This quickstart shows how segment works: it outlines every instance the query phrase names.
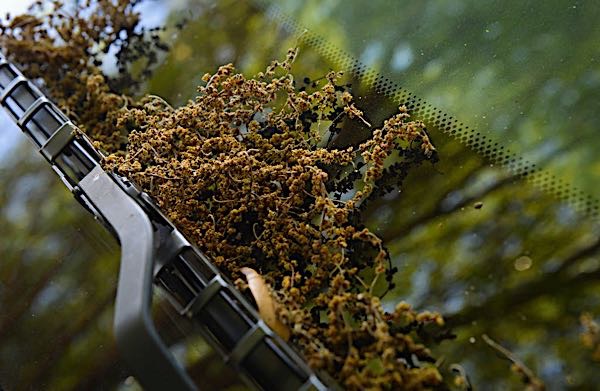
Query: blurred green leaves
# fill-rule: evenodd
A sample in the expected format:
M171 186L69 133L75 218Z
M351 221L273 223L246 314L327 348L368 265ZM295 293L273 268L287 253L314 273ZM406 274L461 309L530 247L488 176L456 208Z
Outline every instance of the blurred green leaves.
M175 105L192 98L203 74L232 61L242 72L252 76L274 58L281 58L287 49L303 41L281 29L282 19L269 17L269 5L275 3L299 23L470 126L531 160L539 161L558 176L596 195L600 166L597 136L600 75L597 64L600 8L591 1L569 4L559 1L528 3L510 0L499 5L490 1L435 2L349 1L306 2L262 1L260 8L244 1L189 1L189 7L170 16L172 25L184 17L192 19L170 38L172 49L146 87ZM386 240L399 271L395 278L396 289L384 298L389 307L404 299L421 309L436 309L445 313L458 339L443 343L438 350L447 371L452 363L461 363L477 389L513 389L522 386L517 376L510 373L507 362L494 354L480 338L484 333L508 348L546 381L549 389L589 388L600 381L600 372L581 342L579 316L586 311L599 318L600 232L597 223L577 215L571 207L469 149L431 124L427 124L441 161L412 171L399 191L371 205L365 215L366 223ZM117 387L127 376L110 341L111 306L119 256L114 241L78 206L41 159L31 159L32 149L14 149L14 157L3 161L0 171L0 306L0 379L8 388L88 389ZM394 112L397 104L371 90L352 75L346 76L360 96L359 106L374 123ZM303 44L294 71L297 79L317 79L336 66L324 59L315 49ZM200 348L188 354L216 380L223 377L216 357ZM524 256L529 267L516 267ZM238 386L219 383L220 388Z

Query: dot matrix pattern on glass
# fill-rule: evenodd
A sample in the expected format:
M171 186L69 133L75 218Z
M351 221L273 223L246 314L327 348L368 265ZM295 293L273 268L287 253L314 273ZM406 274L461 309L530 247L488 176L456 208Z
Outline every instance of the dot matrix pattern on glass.
M405 105L414 117L423 121L429 127L434 127L458 140L463 144L471 148L489 160L491 164L500 164L517 177L524 179L538 188L566 202L581 214L596 219L600 216L600 201L589 194L572 186L565 181L557 177L550 172L539 167L525 157L516 154L475 129L468 126L442 110L435 107L406 89L400 86L395 82L362 64L359 60L330 43L324 38L305 29L294 20L279 10L277 6L269 4L267 8L269 15L285 29L293 34L297 34L302 42L313 48L326 59L341 69L351 72L366 85L371 86L377 92L391 99L398 105ZM267 6L264 1L259 1L262 5Z

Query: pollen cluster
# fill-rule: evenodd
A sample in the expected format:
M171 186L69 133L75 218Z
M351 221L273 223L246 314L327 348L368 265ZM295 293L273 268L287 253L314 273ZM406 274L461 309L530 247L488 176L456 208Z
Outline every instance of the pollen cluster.
M290 70L299 51L291 48L283 61L273 61L264 71L248 79L229 64L220 67L214 74L206 74L194 100L174 109L160 97L150 95L136 98L128 94L135 84L126 62L165 48L155 37L158 32L134 33L139 18L128 1L95 1L83 5L104 17L85 19L64 12L62 5L53 1L53 10L23 22L16 17L2 27L1 45L31 79L40 79L60 105L94 141L97 148L107 154L103 166L133 180L156 201L165 213L251 299L241 268L250 267L264 277L277 304L277 316L291 331L290 341L313 368L327 371L348 390L415 389L443 387L442 378L424 341L430 328L442 328L444 321L438 313L418 312L402 302L390 313L383 309L380 296L390 289L395 268L391 267L388 251L381 239L361 222L361 214L369 202L402 185L402 180L411 168L435 157L435 151L422 122L412 120L405 106L375 129L356 105L350 86L340 83L341 73L329 72L321 80L301 88ZM118 43L122 59L121 76L112 79L102 74L99 66L102 56L96 50ZM355 143L342 143L351 122L363 127L368 136Z

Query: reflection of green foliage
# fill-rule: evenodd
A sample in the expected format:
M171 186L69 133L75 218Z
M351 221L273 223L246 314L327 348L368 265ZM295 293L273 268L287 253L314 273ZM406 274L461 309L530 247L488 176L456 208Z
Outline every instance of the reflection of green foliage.
M402 297L408 296L417 307L432 307L449 315L447 321L458 335L457 343L441 345L447 359L464 363L474 384L497 384L508 388L506 366L501 360L493 360L479 338L485 332L508 342L542 377L549 376L544 370L546 365L564 366L564 372L556 372L548 379L564 382L567 374L579 384L588 384L597 375L579 344L577 319L582 310L595 308L593 281L599 273L596 266L580 269L598 248L597 239L589 233L594 231L593 224L579 220L567 207L496 168L491 168L478 158L459 147L460 156L451 153L458 144L434 135L442 160L436 168L445 175L426 175L414 172L407 185L412 190L374 210L374 224L378 224L389 244L400 271L396 284L400 289L394 293ZM523 255L532 259L531 268L521 271L515 270L515 260ZM484 203L480 210L473 207L476 201Z
M490 0L434 1L425 2L333 0L302 2L291 0L261 0L268 4L275 4L293 19L339 46L374 69L388 75L400 85L440 108L448 111L461 121L510 149L534 161L552 152L569 150L568 158L555 159L547 163L556 175L595 195L599 195L596 184L600 174L596 140L600 77L597 61L600 9L592 0L570 3L556 0L531 3L511 0L499 4Z
M436 167L421 167L410 174L402 193L371 207L370 225L387 240L400 271L395 281L397 289L386 297L389 304L406 297L418 307L438 309L450 314L449 321L456 323L457 343L443 343L441 351L449 362L462 362L475 384L494 384L500 387L516 387L520 379L510 375L503 360L497 359L481 340L481 334L487 333L512 349L545 380L565 385L594 384L598 376L581 346L578 338L578 317L582 310L595 308L593 278L598 272L594 259L596 238L594 225L579 218L569 208L506 172L430 127L441 160ZM315 10L328 6L303 6L293 15L328 38L345 34L349 52L358 53L365 42L361 37L384 40L384 48L391 51L397 43L397 38L409 34L411 25L392 22L398 14L384 12L387 6L363 4L359 6L337 3L328 16L320 15L327 23L315 23ZM415 56L412 73L406 74L406 85L418 86L417 92L431 90L425 96L443 98L453 93L451 102L464 95L469 73L460 53L447 48L438 62L422 62L420 56ZM188 29L204 29L202 35L182 35L183 42L198 49L187 62L214 67L218 62L213 53L232 43L219 41L223 35L193 23ZM242 40L234 39L235 50L229 58L245 72L254 73L256 68L235 61L252 53L281 49L274 34L262 34L266 29L251 30L250 23ZM393 104L380 96L361 89L356 80L353 86L364 94L361 107L370 118L384 118L394 110ZM313 77L329 69L310 47L302 47L299 59L306 75ZM433 51L437 41L445 41L452 32L450 24L439 21L423 36L431 41L422 43L424 50ZM473 118L466 111L471 103L484 99L473 90L466 91L468 100L457 111L461 118ZM443 73L432 72L435 64L443 70L454 69L465 78L452 78L453 84L439 83ZM499 106L516 94L525 94L522 90L506 86L495 102ZM403 18L416 19L423 16L420 2L406 8ZM496 8L483 6L467 8L473 21ZM533 262L527 270L515 270L515 259L528 256ZM217 11L227 16L232 7L225 1ZM355 30L340 32L339 25L333 22L337 18L342 26L355 26ZM389 26L388 33L374 36L367 31L381 31L381 26ZM245 18L237 15L225 25L239 27L235 22ZM389 63L382 61L376 68L390 72ZM167 62L163 70L177 69L174 62ZM176 93L167 90L157 90L171 97ZM526 105L536 97L530 94L530 98L520 103ZM472 206L477 202L484 203L480 210ZM199 69L196 73L198 77L207 69ZM263 43L258 50L253 43ZM179 84L172 91L183 90ZM264 22L251 26L266 26ZM345 42L336 38L337 45Z
M188 23L178 35L163 65L155 72L159 76L152 79L147 88L152 93L157 93L176 105L184 103L195 94L193 86L202 84L201 77L207 72L215 70L218 65L231 62L251 76L263 69L267 59L279 57L282 48L288 47L285 39L274 25L264 18L263 14L246 2L242 2L226 0L215 4L207 2L192 2L191 13L201 15L199 19Z
M31 389L43 384L50 388L63 389L72 388L87 376L93 376L98 364L114 368L116 355L109 336L112 303L116 281L115 245L92 219L74 204L72 197L40 159L20 158L31 154L31 150L19 146L15 151L14 158L4 161L0 172L2 187L0 218L0 233L4 239L0 242L0 252L3 258L0 267L1 294L0 303L3 313L0 319L0 364L2 381L11 389ZM89 355L89 347L95 348L96 355Z
M566 206L488 162L431 126L430 130L441 160L435 167L422 167L409 174L403 192L371 206L368 225L388 241L398 272L395 291L385 297L390 306L402 297L419 308L437 309L447 314L458 340L442 344L440 351L448 363L461 362L475 386L503 389L519 388L519 380L508 371L506 362L496 357L480 338L484 332L514 352L543 379L557 388L576 387L588 389L600 381L600 371L580 341L579 315L586 310L598 317L599 299L598 228L577 216ZM568 124L585 132L584 142L593 144L595 106L598 88L585 87L574 106L562 102L571 87L597 76L597 69L587 69L582 61L598 38L598 28L586 22L595 18L594 11L574 16L559 2L537 2L538 12L553 20L548 47L529 53L523 63L511 64L511 57L519 46L529 47L544 31L516 17L493 46L499 52L493 53L484 29L493 31L497 8L485 2L471 2L463 8L462 25L445 5L435 12L423 2L404 3L403 20L429 20L425 27L399 22L399 14L373 0L357 6L343 1L332 7L304 5L302 23L310 24L315 15L322 15L319 33L327 37L331 27L336 44L359 57L369 42L382 39L384 54L372 66L402 79L404 85L442 107L452 107L459 119L486 129L505 132L501 138L525 146L537 145L539 137L558 141L560 147L574 141L566 131L563 139L549 137ZM1 379L9 384L44 384L63 389L78 383L85 390L99 384L114 384L125 375L113 364L116 354L108 342L109 312L101 310L116 273L108 251L100 248L85 249L72 225L81 218L69 214L74 207L67 194L45 199L50 191L28 192L31 199L25 215L12 222L2 217L2 263L0 267L2 319L16 319L3 337L0 352ZM199 18L182 29L168 57L147 88L177 104L189 99L189 86L198 84L202 74L230 61L246 73L254 74L271 58L281 57L283 49L294 45L295 39L282 33L271 20L245 2L223 1L212 7L198 5ZM31 318L34 289L46 274L63 277L70 291ZM541 157L556 167L565 164L564 175L576 174L584 187L594 190L589 168L598 155L579 154L579 164L571 164L573 156ZM50 221L56 222L73 235L60 235L68 252L76 240L78 247L54 273L52 268L58 255L49 258L44 238L56 237ZM322 76L330 67L311 48L302 47L296 73L314 78ZM362 107L369 116L383 118L394 110L394 104L360 87L355 79L355 88L364 94ZM26 167L21 164L2 172L1 205L6 205ZM405 71L394 71L389 62L404 36L412 46L413 62ZM547 98L543 92L551 73L560 80L558 92ZM39 187L61 186L33 169L29 171ZM512 1L505 4L507 15L518 15L525 3ZM528 270L516 271L515 260L524 255L533 260ZM52 357L56 361L43 367L31 360L35 357ZM98 313L77 332L94 306ZM57 336L64 336L61 343L71 342L68 348L58 349ZM587 39L576 39L586 27L590 30ZM475 57L468 46L485 49ZM529 69L548 67L546 71L532 74ZM373 36L385 25L387 34ZM480 210L473 207L475 201L484 203ZM29 374L24 383L17 374ZM332 14L344 22L333 23ZM569 56L559 61L569 47Z
M459 343L442 345L448 360L463 361L475 383L515 388L502 360L495 360L478 338L484 332L508 342L511 347L546 380L559 386L593 384L598 381L597 369L592 366L578 339L578 314L597 307L595 280L600 276L597 252L600 248L596 225L574 214L570 208L499 168L440 133L434 124L427 123L442 159L435 169L423 167L411 173L402 193L378 205L373 205L370 225L387 240L400 272L395 282L399 289L386 298L392 303L407 296L418 307L432 307L448 314L449 323L455 327ZM483 1L445 4L372 2L326 2L319 5L322 11L318 16L293 2L277 1L296 20L326 37L344 34L348 45L342 48L377 69L400 79L404 86L442 107L451 107L459 119L481 127L482 133L503 121L499 142L525 152L527 156L565 176L576 173L577 184L591 191L596 187L589 166L596 158L584 153L567 155L563 151L593 145L597 115L594 82L599 76L587 60L598 37L596 8L589 10L590 2L581 7L591 12L567 10L561 2L548 2L526 10L523 3L506 4L506 14L497 15L498 7ZM404 44L410 45L413 57L409 68L402 71L391 69L394 52ZM369 93L363 108L368 115L391 104ZM553 77L561 86L552 98L539 93ZM505 24L501 39L490 41L486 31L496 29L498 20ZM514 262L522 256L531 259L531 265L519 271ZM566 97L574 88L580 94L576 105L568 104ZM519 23L532 12L537 13L537 19ZM524 48L526 56L519 62L512 61ZM553 21L551 32L542 22ZM482 209L473 208L480 201Z

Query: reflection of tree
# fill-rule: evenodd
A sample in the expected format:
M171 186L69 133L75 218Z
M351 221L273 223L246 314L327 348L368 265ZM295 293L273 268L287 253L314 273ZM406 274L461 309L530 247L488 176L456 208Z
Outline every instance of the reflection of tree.
M570 4L555 0L529 4L517 1L505 1L501 6L492 1L478 0L415 2L390 2L386 0L330 2L315 0L301 3L291 0L262 1L278 4L300 23L339 44L343 43L346 50L436 106L450 110L457 118L514 150L529 155L576 140L578 144L567 165L559 160L553 162L554 168L561 168L564 178L595 193L594 174L587 165L599 161L587 143L595 143L599 75L594 62L599 31L596 21L600 15L600 9L593 0ZM394 56L406 59L400 68Z
M83 340L89 339L99 346L112 344L108 326L98 321L109 312L114 295L115 269L115 246L102 231L73 201L71 196L51 172L45 162L31 158L32 151L20 144L14 148L14 155L3 162L0 177L3 202L0 206L0 234L4 238L0 245L3 261L0 265L1 286L0 305L4 312L0 320L0 365L3 381L9 389L35 389L43 385L69 384L70 379L61 379L64 367L78 361L81 365L74 372L80 376L96 356L76 351ZM96 245L81 239L86 235L100 238ZM114 367L119 364L113 360L110 365Z
M19 300L12 302L7 302L4 311L2 319L0 322L0 339L4 337L26 313L33 301L43 289L47 287L51 280L56 276L60 269L61 265L61 260L47 268L39 279L29 286L24 295L20 295ZM8 292L14 292L19 290L17 273L15 273L9 281L4 285L3 289ZM16 254L16 259L22 259L25 248L20 254Z
M596 254L600 248L600 239L595 242L573 253L559 263L555 270L521 283L517 286L499 295L492 296L481 303L467 307L447 318L449 324L455 327L467 324L482 317L489 319L493 319L513 309L517 306L523 306L541 296L552 294L567 294L575 288L583 286L588 283L597 281L600 276L600 269L572 274L568 270L574 268L580 262Z
M487 333L508 346L545 380L555 384L591 384L599 380L579 342L578 317L583 310L593 310L596 301L589 298L590 292L597 292L594 282L600 272L594 258L597 248L593 224L580 218L554 198L533 188L525 181L490 163L430 125L429 129L438 148L441 161L433 167L421 167L408 174L400 194L372 203L366 215L367 223L386 239L399 272L395 281L397 289L385 297L391 303L407 298L420 307L444 310L459 339L441 345L440 350L448 362L462 362L476 385L485 384L491 387L517 387L518 377L511 377L504 362L479 341L482 334ZM224 33L205 24L193 24L183 31L178 43L195 49L195 54L182 61L171 55L162 71L168 74L200 60L213 68L222 47L229 47L232 60L245 72L252 73L254 62L244 63L245 58L295 43L276 33L250 9L246 11L253 24L238 25L240 6L226 25L236 26ZM410 25L388 22L397 17L385 11L390 7L361 4L362 12L356 13L357 5L332 8L339 13L318 25L318 32L352 52L378 38L390 56L382 56L381 69L386 69L398 38L411 34ZM445 66L458 70L452 83L464 83L457 86L435 80L415 80L422 72L405 73L407 85L415 84L437 97L466 93L468 101L458 107L462 113L483 96L463 90L470 85L470 75L477 72L486 56L474 58L468 65L447 46L439 55ZM512 116L508 123L544 127L546 113L557 114L555 100L540 100L532 86L541 86L545 81L541 75L503 75L521 80L521 87L508 86L497 91L495 104L499 106L518 95L520 107L534 114L524 121ZM394 103L360 86L358 79L352 84L363 96L361 107L374 123L394 111ZM309 47L301 47L296 71L297 77L318 78L329 66ZM538 166L551 166L568 158L576 142L566 137L549 153L536 155ZM451 40L454 27L442 20L421 36L431 40L422 43L424 50L434 50L440 39ZM314 2L300 8L294 16L309 22L320 15L321 5ZM465 12L474 23L479 23L496 8L482 5L468 8ZM159 80L152 83L160 94L170 99L186 89L184 84L165 86ZM233 5L226 1L207 12L211 17L228 15ZM406 5L404 17L417 19L425 4ZM534 261L528 270L515 270L514 261L524 254ZM517 30L504 32L507 46L514 41L509 36L527 36L527 24ZM333 20L343 20L344 27L356 25L356 31L342 32ZM243 40L226 41L244 26ZM588 96L577 109L587 113L591 101ZM381 26L389 26L386 33L376 37L366 31L381 31ZM568 66L554 65L562 75L569 73ZM422 69L428 65L416 57L414 67ZM518 127L512 126L510 131L516 136ZM563 369L549 371L550 364ZM344 32L353 38L345 40ZM481 201L481 209L473 208ZM254 32L250 25L260 27ZM550 58L561 54L549 53ZM589 45L581 43L582 50ZM361 34L369 39L359 39Z
M441 161L435 169L420 168L409 176L399 196L371 206L368 220L387 241L400 269L395 296L387 295L388 302L409 296L416 305L445 309L459 337L457 343L441 346L451 360L463 360L476 384L493 384L506 387L511 384L506 371L478 344L469 345L468 339L485 333L507 339L550 383L566 385L592 384L598 380L578 340L578 316L583 310L595 308L597 300L589 296L597 293L598 263L595 225L580 218L553 197L534 189L523 180L513 176L439 133L433 124L428 124L439 150ZM591 108L596 100L588 86L577 85L582 93L578 105L568 110L553 97L539 97L550 76L565 80L564 89L586 74L586 70L573 64L590 53L590 46L597 36L597 29L589 31L591 15L564 15L565 20L578 20L578 29L568 30L565 24L548 34L538 25L522 24L517 28L504 30L502 39L492 46L507 54L489 64L484 52L465 60L457 43L466 42L485 51L490 45L483 34L470 30L470 26L489 24L499 16L489 16L498 9L485 3L466 2L461 26L446 18L443 9L433 13L424 3L404 4L401 16L391 11L394 5L375 2L369 4L346 2L337 6L321 6L314 2L309 4L330 14L325 24L310 7L295 7L294 15L326 37L342 42L347 34L347 50L354 53L366 52L372 42L380 43L383 52L375 66L389 72L392 54L400 38L419 43L427 61L434 59L452 74L450 80L424 80L428 63L417 56L411 72L402 73L403 84L418 86L420 94L435 97L452 97L452 106L467 119L483 113L489 116L508 114L510 127L503 135L523 145L533 145L527 138L572 126L587 134L595 129L589 120L595 116ZM527 66L564 55L566 42L576 36L573 54L566 62L550 62L552 71L524 72L525 66L505 64L517 40L522 47L535 47L534 40L552 36L551 52L527 55ZM559 166L573 157L573 150L581 147L582 139L573 140L574 132L564 132L550 140L556 145L544 154L529 147L539 166ZM519 82L499 86L488 96L485 89L471 88L473 74L493 68L500 80L515 80ZM396 22L405 18L435 20L425 33L414 34L414 25ZM563 19L555 3L540 5L544 20ZM363 102L367 114L391 105L369 96ZM522 256L534 260L528 268L518 271L514 261ZM587 188L596 186L586 176L578 175L578 180L588 179ZM581 154L576 157L579 164L590 156ZM520 5L506 7L516 14ZM492 106L503 108L494 113L487 110ZM481 210L472 207L480 201L483 205ZM529 115L518 119L521 110ZM565 125L566 115L574 122Z
M565 387L570 384L584 388L600 381L600 376L579 341L579 315L586 310L597 316L600 305L597 227L575 215L570 209L481 157L429 126L441 158L437 165L420 167L409 174L399 194L372 204L364 217L386 239L399 272L395 279L397 289L385 296L389 303L406 298L421 308L443 309L458 338L439 346L448 363L461 362L474 384L500 388L517 387L517 379L510 377L505 365L479 339L485 333L509 348L546 381ZM114 245L88 217L82 216L69 195L60 189L62 185L36 162L12 160L0 172L0 226L2 262L0 266L0 305L4 314L0 318L0 377L13 389L37 388L76 389L96 389L114 386L128 376L117 360L118 355L110 338L111 308L117 265ZM231 61L248 73L254 73L272 58L278 57L296 41L284 34L258 11L244 2L222 1L214 7L198 6L198 20L188 24L181 33L166 61L148 87L171 102L182 102L191 95L203 72L214 70L220 63ZM498 94L498 105L519 94L522 104L537 113L532 120L541 127L544 114L565 115L564 108L554 112L555 100L540 100L533 92L544 80L524 74L518 76L530 92L505 88ZM202 373L202 383L223 388L233 386L233 376L226 376L212 353L204 354L192 366ZM302 47L296 66L297 77L321 77L330 68L310 47ZM395 109L393 102L362 89L356 79L353 84L364 96L360 104L370 118L383 118ZM455 94L459 86L428 80L433 95ZM439 23L437 31L430 31L432 49L440 35L450 40L452 31L447 24ZM469 19L476 22L494 10L483 7L468 9ZM524 254L533 260L530 269L515 271L514 261ZM552 65L566 76L577 56L565 63ZM587 113L593 99L586 94L577 110ZM447 52L447 66L460 68L462 62ZM383 6L372 22L386 17ZM406 13L416 15L417 2ZM165 329L173 323L159 317ZM586 48L590 42L578 42L577 47ZM409 28L398 24L387 24L392 28ZM100 236L103 245L89 239ZM477 202L484 203L480 210L472 206ZM568 29L568 25L558 24L555 28ZM395 40L403 31L389 35ZM169 335L176 342L182 335ZM391 42L383 47L391 53Z

